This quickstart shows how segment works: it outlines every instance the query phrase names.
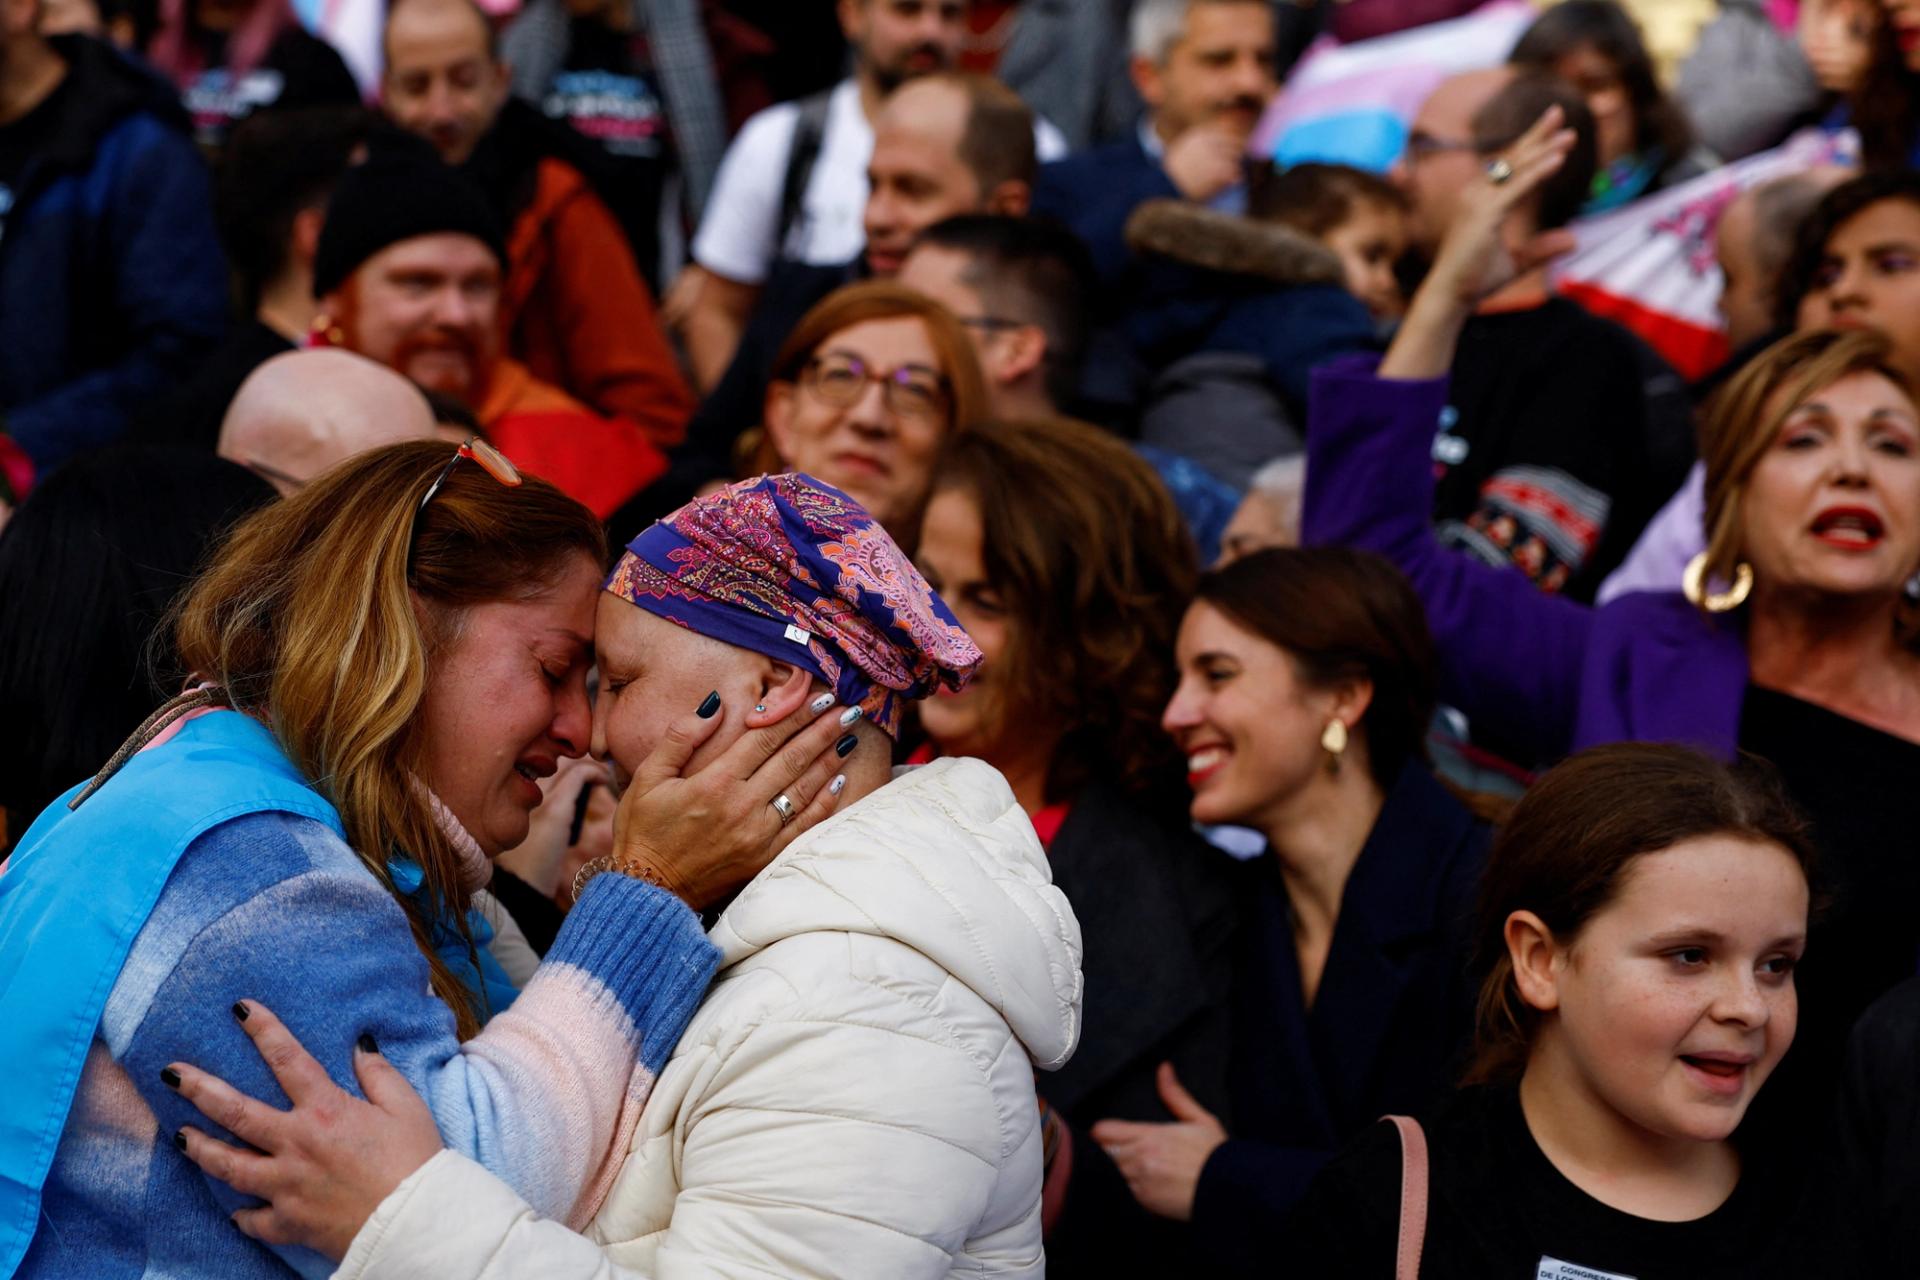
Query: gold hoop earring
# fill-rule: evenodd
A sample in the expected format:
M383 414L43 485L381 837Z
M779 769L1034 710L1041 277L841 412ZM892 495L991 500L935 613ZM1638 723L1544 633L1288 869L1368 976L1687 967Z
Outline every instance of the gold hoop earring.
M1329 770L1337 773L1343 755L1349 744L1349 730L1344 722L1336 718L1332 720L1326 725L1321 738L1321 746L1329 754Z
M1682 577L1682 591L1689 602L1711 613L1724 613L1740 607L1747 599L1753 586L1754 578L1752 568L1743 561L1735 566L1733 583L1728 590L1718 593L1709 592L1706 588L1705 576L1708 562L1708 553L1702 552L1689 562Z

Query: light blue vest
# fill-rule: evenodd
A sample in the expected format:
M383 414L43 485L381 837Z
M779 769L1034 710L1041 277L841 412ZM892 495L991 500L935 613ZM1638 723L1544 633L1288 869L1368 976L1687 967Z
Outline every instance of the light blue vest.
M303 779L266 728L242 713L220 710L189 721L166 743L139 753L76 811L66 808L78 787L52 804L26 832L0 879L0 1062L7 1064L8 1088L0 1093L0 1278L13 1276L35 1232L42 1189L77 1090L86 1054L133 942L146 923L180 857L197 837L223 822L255 813L284 812L320 822L345 839L338 813Z

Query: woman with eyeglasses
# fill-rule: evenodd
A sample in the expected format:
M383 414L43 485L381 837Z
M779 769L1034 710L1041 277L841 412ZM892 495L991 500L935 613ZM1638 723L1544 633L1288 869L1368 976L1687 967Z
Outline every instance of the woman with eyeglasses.
M285 1105L247 1036L256 998L322 1051L314 1071L350 1087L372 1054L385 1058L429 1101L440 1136L511 1183L541 1214L566 1220L601 1191L595 1180L702 996L717 959L694 912L723 899L835 806L844 729L816 700L778 724L750 731L684 779L685 765L720 725L749 713L714 694L680 714L623 795L610 870L588 883L537 973L516 993L484 954L485 930L466 910L495 856L525 838L543 777L587 750L592 730L586 686L606 544L591 512L476 441L395 445L351 460L240 525L173 611L170 637L195 687L154 714L93 778L58 798L21 838L0 878L0 1057L12 1075L0 1136L0 1275L277 1276L330 1270L313 1252L251 1241L230 1218L246 1202L201 1174L179 1150L196 1066Z
M971 341L959 321L938 304L903 286L877 281L848 286L828 296L800 320L776 360L764 405L764 436L750 471L792 470L810 475L853 496L905 547L911 550L931 487L935 462L948 435L978 422L987 410L984 383Z

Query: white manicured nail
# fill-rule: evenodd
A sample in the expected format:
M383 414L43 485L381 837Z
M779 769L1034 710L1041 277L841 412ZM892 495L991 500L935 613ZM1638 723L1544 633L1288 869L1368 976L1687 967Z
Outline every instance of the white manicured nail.
M839 719L839 725L844 726L850 726L860 719L863 714L862 708L855 706L844 711Z
M836 775L829 784L828 790L830 795L837 796L841 794L846 784L846 779L844 775Z
M833 705L835 699L833 693L822 693L812 700L809 705L810 711L816 714L823 712Z

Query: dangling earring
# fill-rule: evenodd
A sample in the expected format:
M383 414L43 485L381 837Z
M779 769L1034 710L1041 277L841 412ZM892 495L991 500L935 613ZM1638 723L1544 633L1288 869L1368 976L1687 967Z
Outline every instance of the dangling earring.
M1328 767L1330 772L1338 773L1342 757L1349 744L1349 731L1347 725L1341 720L1336 718L1330 721L1323 731L1320 743L1329 756Z
M322 312L315 316L309 327L309 346L340 347L345 345L344 331L329 314Z
M1723 593L1707 592L1705 578L1709 554L1702 552L1689 562L1682 577L1682 590L1688 602L1711 613L1723 613L1738 608L1747 600L1754 582L1753 570L1747 563L1741 562L1735 565L1733 585Z

